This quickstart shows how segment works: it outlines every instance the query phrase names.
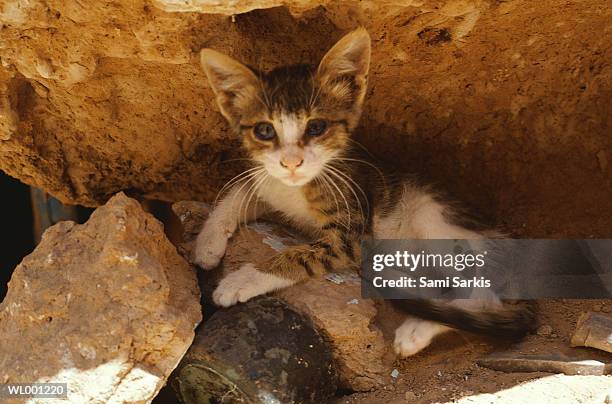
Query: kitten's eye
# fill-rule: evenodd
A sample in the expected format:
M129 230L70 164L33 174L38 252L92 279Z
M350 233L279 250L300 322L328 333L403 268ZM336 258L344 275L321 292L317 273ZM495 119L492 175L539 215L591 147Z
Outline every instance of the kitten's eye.
M275 130L271 123L264 122L260 122L255 125L254 130L255 135L258 139L266 141L271 140L276 136Z
M322 135L326 130L327 128L327 123L325 120L321 119L316 119L308 122L307 126L305 131L306 135L314 137Z

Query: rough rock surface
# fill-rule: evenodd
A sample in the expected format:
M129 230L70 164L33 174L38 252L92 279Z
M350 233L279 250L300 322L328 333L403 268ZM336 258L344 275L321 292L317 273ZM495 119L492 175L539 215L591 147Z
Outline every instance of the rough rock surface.
M238 145L214 105L212 93L198 65L197 52L203 47L216 48L253 65L269 68L284 63L315 61L347 30L364 24L373 38L373 58L364 117L356 138L375 154L416 173L515 233L536 237L606 237L612 225L612 141L610 131L612 80L609 1L522 0L500 1L473 0L353 1L271 0L222 2L202 0L121 0L91 3L74 0L1 0L0 9L0 169L25 182L41 187L63 200L98 206L119 190L172 201L184 199L211 200L220 186L240 169ZM282 4L289 6L253 11L231 17L207 12L233 14Z
M72 222L61 222L46 231L40 244L16 269L10 282L8 294L0 306L0 383L33 382L68 382L70 402L79 403L94 402L117 403L147 402L155 396L192 342L195 328L201 319L197 281L193 271L164 236L162 225L150 215L144 212L136 201L118 193L106 205L96 210L86 224L78 225Z
M247 12L258 9L264 9L282 6L288 7L291 12L296 15L320 5L323 5L330 2L330 0L319 1L307 0L239 0L228 1L207 0L153 0L155 5L164 11L175 12L190 12L213 13L233 15Z
M336 274L329 278L314 278L305 283L277 292L276 295L288 303L291 308L307 316L330 342L338 370L340 387L360 391L367 391L383 385L389 378L393 356L390 352L391 342L384 334L382 324L388 321L398 324L390 305L385 305L387 310L380 312L374 300L362 300L359 279L356 274ZM209 278L221 276L239 268L241 264L248 262L259 262L300 241L295 234L290 233L281 226L267 222L259 222L241 229L231 240L222 263L222 269L208 274ZM174 203L173 208L183 223L185 230L185 253L187 257L192 247L192 241L207 215L208 210L204 204L190 201ZM210 287L215 285L211 278Z
M395 356L391 351L392 341L384 336L381 323L389 319L379 314L376 304L373 300L361 298L361 287L358 278L340 274L336 279L343 283L337 284L325 278L314 279L304 284L279 292L278 296L282 298L297 310L311 318L318 328L324 330L332 345L339 369L341 387L357 391L367 391L381 387L387 383L392 372L392 360Z

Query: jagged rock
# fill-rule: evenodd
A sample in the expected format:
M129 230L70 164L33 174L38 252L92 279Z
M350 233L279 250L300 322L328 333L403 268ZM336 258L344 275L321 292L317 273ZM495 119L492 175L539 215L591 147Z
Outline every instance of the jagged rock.
M370 84L362 124L355 138L375 154L439 184L458 199L464 200L490 217L502 218L509 228L526 229L531 237L605 237L612 224L612 164L605 164L610 154L608 115L612 76L608 66L612 45L605 34L611 15L608 0L593 0L587 8L581 3L558 0L534 4L522 1L444 0L414 1L245 0L226 2L202 0L120 0L109 2L38 0L4 0L0 6L0 169L63 200L93 206L103 203L119 190L170 201L190 199L211 200L221 185L244 167L237 161L239 141L223 122L198 61L198 50L210 46L257 67L270 68L284 63L315 62L345 31L363 24L374 38Z
M356 274L346 273L328 277L314 278L305 283L278 292L274 294L288 304L290 308L308 317L331 344L332 351L338 371L340 387L360 391L367 391L383 385L389 378L393 356L389 354L391 343L383 333L382 322L398 323L391 305L385 305L385 310L379 310L375 301L368 299L362 299L359 279ZM220 269L206 273L210 290L203 290L203 294L210 294L217 280L231 271L238 269L241 264L248 262L260 262L286 248L300 242L300 238L282 226L269 222L259 222L242 228L231 239ZM182 221L185 229L183 253L188 257L195 237L208 213L208 205L190 201L174 203L173 209Z
M323 330L332 344L339 371L341 387L359 391L368 391L384 385L391 371L392 356L388 356L392 341L385 339L379 322L384 322L386 318L378 315L376 304L372 299L361 299L361 288L358 277L354 276L341 275L342 283L335 283L324 278L312 279L304 284L280 292L277 294L294 308L309 317L319 329Z
M155 6L163 10L171 12L196 12L235 15L258 9L263 9L281 6L287 6L294 14L298 15L303 12L329 2L329 0L322 1L318 0L238 0L227 2L212 0L154 0Z
M60 222L46 231L40 244L15 270L10 282L7 296L0 306L0 383L68 382L70 402L140 403L149 401L155 396L192 342L195 326L202 320L196 275L164 235L161 223L143 211L137 202L119 193L104 206L97 209L86 223Z
M561 373L568 375L603 375L607 374L607 364L596 360L576 359L562 355L550 355L546 356L538 355L514 355L492 354L479 360L478 364L485 367L496 370L506 372L538 372Z
M612 353L612 319L609 315L586 312L581 315L578 319L576 329L571 337L571 346L578 347L590 347L595 348Z

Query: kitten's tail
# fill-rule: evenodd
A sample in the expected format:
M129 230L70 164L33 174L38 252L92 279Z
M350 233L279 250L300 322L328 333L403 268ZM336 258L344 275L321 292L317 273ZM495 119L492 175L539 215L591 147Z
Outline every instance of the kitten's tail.
M515 303L506 302L497 307L479 310L472 310L458 307L446 302L434 300L393 300L394 305L408 313L425 319L435 321L452 327L471 332L504 338L515 339L522 337L537 327L535 302L519 301Z

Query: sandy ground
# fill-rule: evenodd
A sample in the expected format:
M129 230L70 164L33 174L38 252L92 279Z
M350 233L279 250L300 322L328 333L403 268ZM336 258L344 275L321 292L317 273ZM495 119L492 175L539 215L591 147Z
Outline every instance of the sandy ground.
M549 373L505 373L481 367L475 363L476 359L491 352L513 349L511 345L500 343L492 339L461 333L443 335L428 348L414 357L397 360L395 364L399 374L394 383L379 391L354 394L337 399L336 404L397 403L425 403L461 401L467 403L522 403L526 402L573 403L603 403L608 392L612 390L612 376L553 376ZM589 349L569 348L569 338L575 327L580 312L591 310L612 312L612 302L608 300L540 300L540 324L552 326L552 331L549 336L531 335L521 342L519 349L521 353L544 354L568 351L594 358L606 363L612 361L612 355Z

